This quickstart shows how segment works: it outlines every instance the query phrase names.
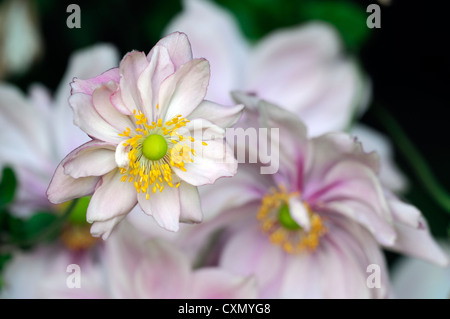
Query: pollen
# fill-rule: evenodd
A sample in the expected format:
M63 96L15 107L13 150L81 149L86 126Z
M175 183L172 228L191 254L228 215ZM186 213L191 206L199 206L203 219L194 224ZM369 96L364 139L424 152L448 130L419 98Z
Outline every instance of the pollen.
M310 220L310 228L307 232L299 225L295 221L292 217L289 210L289 199L293 196L301 195L297 192L288 193L285 186L281 185L276 189L271 189L263 198L258 212L256 218L260 223L260 227L263 233L267 235L270 242L282 248L287 254L295 254L303 252L313 252L319 246L321 237L326 234L327 230L323 220L318 214L314 213L306 202L303 203L308 213Z
M121 182L133 182L135 188L137 193L145 194L147 200L152 196L157 196L157 192L162 192L165 187L176 188L180 186L179 178L174 173L174 168L187 172L186 165L194 161L192 158L198 156L194 149L195 143L195 139L190 136L184 136L177 131L184 126L190 121L181 115L177 115L164 123L162 119L158 118L150 122L145 115L140 111L134 110L133 115L135 119L136 128L133 130L128 127L118 136L126 138L122 144L128 149L128 166L118 169L122 175ZM202 145L207 145L203 141Z

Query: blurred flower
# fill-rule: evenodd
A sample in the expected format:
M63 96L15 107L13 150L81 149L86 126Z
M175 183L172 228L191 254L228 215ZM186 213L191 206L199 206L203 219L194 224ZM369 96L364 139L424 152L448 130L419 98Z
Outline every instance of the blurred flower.
M204 210L216 216L201 226L213 229L225 228L220 240L221 252L217 259L220 266L242 275L254 275L258 278L262 297L305 298L350 298L387 297L389 293L389 279L381 246L422 257L442 265L449 261L433 240L424 219L416 208L401 201L389 193L385 193L378 179L379 163L376 153L365 153L359 143L346 133L330 133L308 140L305 126L289 112L264 101L258 101L254 111L244 96L236 94L237 101L246 105L247 112L256 111L262 127L279 128L280 170L275 175L260 175L257 165L242 165L234 178L226 184L220 182L202 190ZM381 289L369 288L366 283L367 267L372 264L378 265L381 270Z
M370 82L359 67L356 61L344 54L340 36L332 25L317 21L289 28L276 30L251 46L241 32L233 16L224 9L207 0L184 0L184 10L170 22L166 29L166 33L176 30L183 31L189 36L194 56L207 58L211 64L211 79L207 97L226 104L231 102L230 91L237 90L250 92L276 105L280 105L298 115L307 126L309 136L317 136L324 133L351 129L353 133L370 146L370 150L375 150L380 154L383 164L380 175L384 185L395 192L405 191L406 180L392 159L389 140L373 129L353 125L352 120L359 117L367 107L371 92Z
M309 127L308 133L312 136L335 130L343 130L350 124L355 112L361 112L367 103L370 89L367 81L354 60L344 55L339 35L332 26L322 22L315 22L285 29L275 30L251 47L240 31L237 23L230 13L209 1L201 0L184 0L184 10L166 27L166 33L176 30L186 32L192 45L194 56L207 58L211 64L211 79L207 98L227 104L232 103L230 92L236 89L251 92L270 102L284 107L298 115Z
M422 260L404 257L397 261L392 270L392 283L395 297L402 299L450 299L450 267L443 268ZM450 259L450 246L448 242L446 243L442 242L441 246Z
M36 12L32 1L22 0L9 0L3 2L0 6L0 79L10 74L18 74L22 73L39 57L42 52L42 40L39 30Z
M89 137L78 129L73 123L73 115L68 105L69 89L69 83L74 76L81 77L89 77L117 64L118 56L116 49L109 45L101 44L75 52L69 59L68 67L58 88L53 99L47 89L38 83L31 86L29 97L25 96L20 90L12 85L5 83L0 83L0 134L3 138L0 144L0 166L11 166L18 177L19 185L12 211L18 215L27 216L32 212L41 209L56 209L47 199L46 190L56 167L65 154L81 143L88 141Z
M142 52L133 51L125 56L119 66L91 79L85 80L75 79L72 83L72 94L69 100L74 112L75 124L94 139L74 150L60 163L49 186L47 193L50 201L56 204L93 193L87 212L87 220L94 223L91 229L92 234L107 238L115 225L121 221L138 203L145 213L154 217L160 226L171 231L178 231L179 222L200 222L202 218L197 186L212 183L220 177L235 175L237 162L228 146L224 146L225 127L232 125L238 120L243 106L226 107L204 100L209 79L209 62L203 59L193 59L188 39L184 33L173 33L159 41L147 56Z
M57 244L39 248L30 253L18 253L8 265L4 274L6 285L1 298L160 298L255 298L257 294L255 278L237 276L220 269L212 267L193 270L188 258L176 247L162 239L144 240L128 223L121 223L116 232L111 235L110 239L86 251L74 253ZM67 269L70 264L79 267L79 288L71 288L67 283L72 275ZM30 262L35 266L30 269Z

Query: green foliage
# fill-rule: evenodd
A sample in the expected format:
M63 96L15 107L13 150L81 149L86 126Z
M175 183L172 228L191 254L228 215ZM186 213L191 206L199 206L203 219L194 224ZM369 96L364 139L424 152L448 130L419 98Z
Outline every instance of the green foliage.
M0 186L0 211L6 208L7 205L13 201L17 184L17 180L14 173L12 169L6 166L3 170L1 177Z

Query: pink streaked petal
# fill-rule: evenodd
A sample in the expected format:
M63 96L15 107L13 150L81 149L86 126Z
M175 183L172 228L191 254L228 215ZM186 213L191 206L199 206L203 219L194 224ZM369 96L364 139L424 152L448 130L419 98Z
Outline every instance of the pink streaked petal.
M218 268L203 268L193 273L191 281L192 283L188 298L199 299L250 299L257 298L257 283L254 277L243 277L234 275Z
M92 101L92 96L81 93L76 93L69 98L69 103L74 111L74 124L81 128L85 133L94 138L104 141L116 144L120 143L124 139L117 134L123 133L122 132L114 128L101 117L94 108Z
M92 97L93 105L98 114L108 123L113 127L119 131L124 131L127 127L133 129L135 126L133 122L130 117L119 112L112 104L110 98L113 93L117 90L118 86L116 82L107 82L93 91Z
M227 143L220 139L218 140L209 140L206 147L199 143L201 142L195 142L195 149L197 156L193 156L193 162L185 165L185 170L175 167L173 169L179 178L192 185L197 186L214 183L219 177L230 177L235 175L237 170L237 161L234 157L233 151Z
M239 119L241 115L244 108L244 105L241 104L232 106L223 106L219 104L209 101L204 100L189 116L188 118L191 119L203 118L208 120L214 124L222 128L232 127Z
M160 226L170 231L176 232L179 228L179 222L181 213L180 196L178 188L166 186L161 193L157 188L155 193L150 193L148 201L146 198L146 194L138 193L138 198L139 204L145 213L152 216ZM149 189L149 193L153 190Z
M107 83L111 81L118 83L120 79L119 70L118 68L114 68L105 72L98 76L84 80L78 78L74 78L71 84L71 94L81 93L89 95L92 95L95 89L102 85L103 83Z
M116 168L115 155L115 146L104 143L106 144L95 145L88 147L82 148L63 164L65 174L69 175L76 179L81 177L96 176L102 176Z
M397 236L394 226L383 218L374 213L373 209L363 202L359 202L355 200L338 200L334 201L327 202L321 209L321 211L335 214L339 214L359 223L372 233L377 240L379 242L384 245L390 246L394 244Z
M143 113L145 114L149 121L156 120L155 116L158 102L158 94L160 86L163 80L173 73L175 70L170 58L169 54L166 48L161 46L156 46L152 49L152 53L149 57L149 63L142 73L139 77L137 84L140 95L142 99L142 103Z
M199 223L202 221L203 217L200 200L198 188L185 182L181 182L179 188L180 204L181 206L180 221L186 223Z
M115 217L129 213L136 204L137 202L136 191L134 187L130 182L121 182L121 175L118 169L116 169L105 175L101 178L90 201L87 213L87 218L88 222L105 221Z
M120 99L113 97L111 101L118 109L118 110L122 112L119 101L123 102L126 110L142 110L142 99L138 87L138 79L149 63L144 52L133 51L126 54L122 60L119 67L120 76L121 76L119 85L120 89L117 93L120 97ZM125 115L130 113L124 112Z
M159 100L160 114L163 121L167 121L180 114L184 117L187 117L202 101L206 94L210 73L208 60L203 59L194 59L184 64L173 74L164 80L161 84L159 94Z
M147 57L149 61L150 60L157 46L160 46L166 48L175 69L175 71L179 69L181 65L182 65L192 60L192 53L190 43L185 33L179 32L173 32L165 37L158 41L154 48L150 51Z

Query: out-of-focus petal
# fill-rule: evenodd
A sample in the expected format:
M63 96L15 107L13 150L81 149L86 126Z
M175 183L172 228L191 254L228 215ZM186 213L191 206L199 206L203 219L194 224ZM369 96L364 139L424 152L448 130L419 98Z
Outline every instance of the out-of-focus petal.
M221 269L215 268L202 268L193 273L191 287L187 298L202 299L250 299L257 298L257 293L258 295L256 280L252 277L242 277L233 275Z
M189 116L190 119L203 118L208 120L214 124L220 127L225 128L233 126L239 119L244 108L245 107L241 104L233 106L223 106L210 101L204 100Z
M184 11L170 22L165 31L165 33L178 30L186 33L192 46L193 56L197 58L206 58L211 63L211 75L210 86L207 93L206 98L227 105L231 105L232 103L229 91L240 88L240 83L243 83L243 76L242 72L248 57L249 46L240 31L236 19L228 12L220 7L209 1L197 0L187 0L183 2ZM198 27L198 21L202 21L202 28Z

